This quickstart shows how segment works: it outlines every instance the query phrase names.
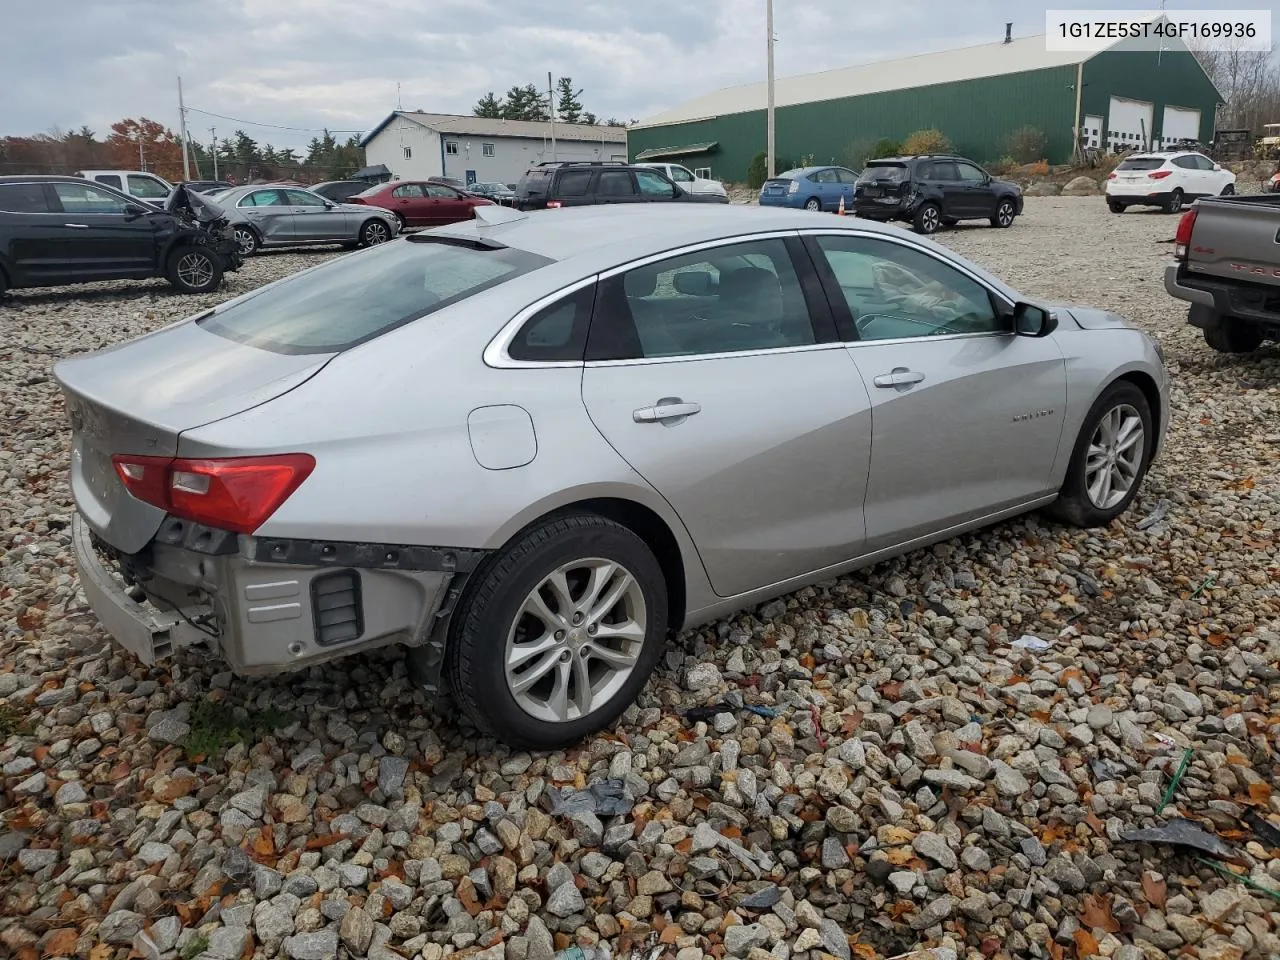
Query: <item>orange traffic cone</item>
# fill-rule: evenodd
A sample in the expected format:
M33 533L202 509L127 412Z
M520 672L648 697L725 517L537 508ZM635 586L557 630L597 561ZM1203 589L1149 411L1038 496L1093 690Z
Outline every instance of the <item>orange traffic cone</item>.
M845 216L846 214L845 201L843 195L840 198L837 214L840 216Z

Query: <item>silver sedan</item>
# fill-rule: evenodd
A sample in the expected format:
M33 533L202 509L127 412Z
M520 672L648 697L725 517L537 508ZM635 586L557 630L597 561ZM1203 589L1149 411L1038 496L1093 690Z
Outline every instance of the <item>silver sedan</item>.
M477 726L510 743L546 749L571 743L613 722L637 695L674 634L813 583L1039 507L1074 525L1104 526L1128 508L1162 442L1169 416L1169 384L1158 346L1115 313L1035 302L929 239L865 221L736 206L635 206L520 213L493 205L475 217L317 266L123 346L57 364L73 430L74 547L86 596L114 638L149 664L185 643L208 642L242 675L277 673L389 644L407 644L415 678L431 693L446 683Z
M266 184L237 187L214 194L216 200L224 208L243 256L247 256L262 248L286 246L341 243L351 247L377 245L395 237L399 230L399 222L393 214L370 207L336 202L301 188Z

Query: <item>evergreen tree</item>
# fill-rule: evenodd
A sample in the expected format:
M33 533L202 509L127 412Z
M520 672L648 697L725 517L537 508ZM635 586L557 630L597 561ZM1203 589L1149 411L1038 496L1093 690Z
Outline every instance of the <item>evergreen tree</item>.
M489 91L486 95L479 100L473 109L473 114L477 117L497 119L504 117L504 103L496 97L493 91Z
M557 94L556 113L559 120L568 123L578 123L583 122L583 106L580 98L583 91L579 89L575 91L571 77L560 77L557 82Z

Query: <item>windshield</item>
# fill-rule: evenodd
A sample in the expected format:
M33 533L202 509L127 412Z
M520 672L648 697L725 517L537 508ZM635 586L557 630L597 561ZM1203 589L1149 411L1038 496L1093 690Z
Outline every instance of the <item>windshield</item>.
M198 322L209 331L254 347L292 354L340 352L553 261L547 258L511 248L490 249L468 243L425 237L421 239L405 238L331 261L314 270L296 275L219 309Z
M907 171L905 164L897 163L877 163L873 161L867 165L858 178L860 182L870 182L887 180L897 182L906 179Z
M1165 162L1164 158L1150 157L1130 157L1119 164L1117 170L1128 170L1143 171L1154 170L1164 166Z

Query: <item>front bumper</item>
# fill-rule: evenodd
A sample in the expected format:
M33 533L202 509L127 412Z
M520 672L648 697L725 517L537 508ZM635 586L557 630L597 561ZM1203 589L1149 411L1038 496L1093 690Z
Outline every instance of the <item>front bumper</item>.
M120 556L98 542L78 512L72 519L73 552L86 598L109 635L148 666L186 646L204 642L219 653L239 676L259 676L289 672L393 643L437 648L426 659L437 668L444 652L441 627L474 560L466 551L447 552L369 544L315 544L299 541L264 541L251 537L208 537L209 530L169 517L155 540L141 554ZM348 634L334 640L334 624L356 623ZM263 556L281 557L285 562L263 561ZM124 576L136 581L132 592Z

